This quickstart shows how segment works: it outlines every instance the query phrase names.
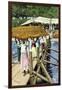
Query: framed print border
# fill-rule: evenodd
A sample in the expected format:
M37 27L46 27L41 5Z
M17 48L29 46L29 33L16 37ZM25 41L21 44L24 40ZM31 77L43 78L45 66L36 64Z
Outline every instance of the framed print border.
M15 88L28 87L36 87L47 86L51 86L60 85L61 82L60 79L61 81L60 76L61 72L60 67L61 63L60 62L60 51L61 51L60 47L60 43L61 39L60 41L61 34L60 27L61 22L60 24L60 11L61 7L60 4L54 4L40 3L36 3L22 2L18 2L8 1L8 88ZM27 86L23 85L21 85L15 86L17 85L13 86L12 85L12 44L11 40L12 36L12 4L14 3L22 4L25 5L26 4L31 5L35 5L33 6L38 5L38 6L42 5L45 6L43 5L48 6L57 6L59 9L59 65L58 69L59 79L59 83L49 84L44 84L40 85L42 84L34 85L25 85Z

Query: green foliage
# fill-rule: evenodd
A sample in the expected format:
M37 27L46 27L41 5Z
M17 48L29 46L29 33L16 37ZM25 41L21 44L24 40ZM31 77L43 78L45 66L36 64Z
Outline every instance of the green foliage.
M12 27L20 26L20 25L26 21L27 21L27 18L21 18L23 19L18 18L14 18L13 16L12 21Z
M12 18L12 26L16 26L21 24L22 23L26 21L28 16L33 17L41 16L46 17L54 18L58 17L59 11L58 7L54 6L45 6L41 5L43 6L38 5L40 6L34 5L29 5L25 4L27 5L23 4L25 5L21 4L16 3L12 4L12 17L15 17L15 19ZM22 19L19 18L22 17Z

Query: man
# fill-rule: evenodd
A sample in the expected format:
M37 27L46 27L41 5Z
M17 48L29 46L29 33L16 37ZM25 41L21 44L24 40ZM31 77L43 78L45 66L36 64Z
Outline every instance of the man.
M21 51L20 40L16 40L17 48L18 60L19 64L20 63Z

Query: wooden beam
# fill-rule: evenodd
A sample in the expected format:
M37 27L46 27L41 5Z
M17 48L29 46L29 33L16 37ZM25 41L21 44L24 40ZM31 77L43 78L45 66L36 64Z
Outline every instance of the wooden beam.
M38 77L45 81L50 83L48 79L45 77L34 71L33 70L33 74L34 74Z
M42 61L41 60L41 64L40 65L43 70L43 71L45 74L45 75L51 84L52 82L52 80L45 67Z
M30 74L32 74L33 66L32 56L32 52L29 52L29 64L30 68L29 66L30 72Z
M36 73L39 73L40 69L40 65L38 64L40 64L39 53L39 47L37 47L37 65L38 67ZM35 85L38 77L36 76L35 76L33 81L34 85Z
M38 73L40 69L39 62L40 64L39 55L39 48L37 46L37 63L38 67L37 72ZM35 85L37 80L37 76L34 76L33 83Z
M34 79L33 83L34 81L34 84L36 84L37 78L37 76L35 76ZM36 72L37 74L39 72L40 68L40 66L38 66L38 68Z
M32 52L29 52L29 54L30 60L29 58L30 64L30 85L34 85L33 80L34 80L34 76L32 72L33 70L33 61L32 56Z
M39 47L37 47L37 63L38 67L36 72L39 73L40 69L40 65L38 64L40 64L39 53ZM34 82L35 84L37 80L37 76L35 76Z

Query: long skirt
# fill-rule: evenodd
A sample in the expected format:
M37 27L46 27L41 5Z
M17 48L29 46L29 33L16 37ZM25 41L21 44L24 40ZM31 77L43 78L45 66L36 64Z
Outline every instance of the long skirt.
M32 57L37 57L37 52L35 47L32 47Z
M26 53L22 53L21 56L21 67L23 72L24 70L27 71L28 70L29 60L28 62L28 57Z

